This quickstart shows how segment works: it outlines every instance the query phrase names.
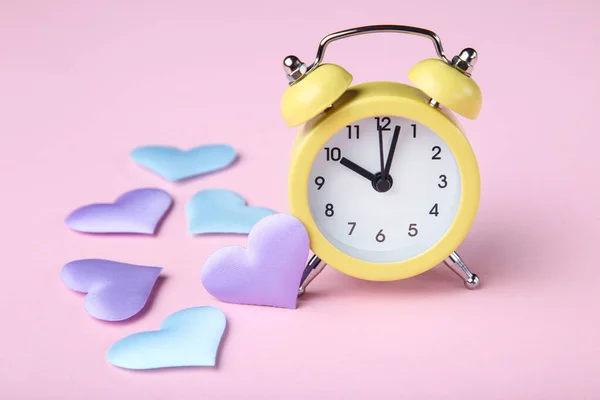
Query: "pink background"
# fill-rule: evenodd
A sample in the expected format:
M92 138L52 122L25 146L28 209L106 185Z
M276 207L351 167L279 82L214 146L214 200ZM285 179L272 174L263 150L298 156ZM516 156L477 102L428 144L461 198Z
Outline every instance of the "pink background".
M600 60L597 55L600 7L596 1L363 1L246 2L156 1L0 1L0 177L2 184L2 253L0 399L124 399L595 399L600 398L600 349L599 332L600 270L596 255L599 232L598 156L600 143L597 125ZM287 212L286 165L294 130L286 128L279 114L279 99L287 85L280 62L290 52L311 62L321 37L336 30L375 23L409 24L436 30L450 56L470 45L481 53L474 76L484 92L484 106L478 121L462 119L481 166L482 202L476 223L459 252L484 281L481 290L468 292L451 272L442 266L414 279L388 283L358 281L327 268L295 311L218 303L203 289L199 277L204 258L223 245L245 244L246 236L192 237L186 230L185 202L201 188L223 187L243 194L249 203ZM217 368L131 372L107 363L105 353L113 342L131 333L158 328L164 317L182 308L207 304L221 307L230 321ZM146 312L126 323L100 323L83 311L83 296L67 289L58 276L63 263L88 256L165 267L164 278ZM127 190L150 186L166 189L175 197L175 205L156 238L81 235L67 229L62 220L73 209L90 202L110 201ZM357 82L386 79L407 82L406 73L413 64L436 53L428 39L376 34L333 44L325 57L350 69ZM240 151L241 161L231 169L183 184L171 184L133 164L128 154L136 145L169 144L185 148L211 142L231 143Z

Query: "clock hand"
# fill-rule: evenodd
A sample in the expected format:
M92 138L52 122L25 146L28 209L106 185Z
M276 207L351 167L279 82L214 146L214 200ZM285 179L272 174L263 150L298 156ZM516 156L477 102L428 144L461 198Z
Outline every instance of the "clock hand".
M339 163L360 175L372 182L376 181L376 176L353 162L344 157L343 157Z
M399 136L401 127L400 126L396 126L394 132L389 152L384 171L382 174L383 180L387 180L392 163L393 158L395 151L395 150Z
M383 141L383 133L382 135L383 129L379 129L379 145L380 165L380 174L383 175L384 173L384 160Z

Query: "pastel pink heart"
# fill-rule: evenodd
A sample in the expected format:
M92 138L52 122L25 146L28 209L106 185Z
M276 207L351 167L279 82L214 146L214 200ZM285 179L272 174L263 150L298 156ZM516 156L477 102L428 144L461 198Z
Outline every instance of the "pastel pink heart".
M248 237L247 248L239 246L231 246L220 249L207 258L202 270L201 277L205 289L219 300L230 303L288 308L296 308L298 290L310 249L308 234L302 222L295 217L283 214L275 214L265 217L255 224Z

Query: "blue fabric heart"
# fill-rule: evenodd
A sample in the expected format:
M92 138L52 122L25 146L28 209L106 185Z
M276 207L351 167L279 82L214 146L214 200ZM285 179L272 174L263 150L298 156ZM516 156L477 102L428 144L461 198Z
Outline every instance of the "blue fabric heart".
M234 148L228 145L217 144L219 145L208 145L196 147L186 151L174 147L164 146L151 146L139 147L132 151L131 156L136 163L158 174L169 181L176 181L215 171L223 168L231 164L236 158L236 152Z
M233 192L222 189L211 189L201 191L194 195L187 204L188 225L189 231L193 234L212 233L249 233L254 225L263 218L269 215L276 214L276 212L267 208L247 206L245 200L239 195Z
M202 306L183 309L166 318L161 325L160 330L135 333L116 342L108 351L107 358L110 363L121 368L142 370L159 368L201 366L215 366L219 347L226 325L226 318L223 312L213 306Z

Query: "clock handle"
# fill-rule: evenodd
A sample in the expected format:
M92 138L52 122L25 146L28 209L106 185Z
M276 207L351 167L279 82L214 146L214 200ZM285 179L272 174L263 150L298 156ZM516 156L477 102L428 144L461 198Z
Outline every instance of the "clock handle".
M479 286L480 280L478 276L470 271L460 257L457 252L454 252L443 262L464 281L465 286L469 289L474 289Z
M441 40L437 34L432 31L425 29L411 26L397 25L372 25L368 26L363 26L340 31L329 34L322 39L319 45L316 58L312 65L309 67L307 72L317 67L322 62L326 48L331 42L349 37L373 33L391 32L415 35L425 37L431 39L434 45L436 52L440 59L451 65L452 63L445 55Z
M321 41L318 48L316 58L312 64L308 66L295 56L289 56L284 59L284 69L291 84L298 81L321 64L327 47L331 42L349 37L367 34L387 32L400 33L420 36L428 38L433 42L437 55L443 62L470 77L477 59L477 54L474 49L468 48L464 49L459 55L455 56L450 60L445 54L441 40L435 32L423 28L401 25L372 25L368 26L362 26L332 33L324 37Z
M322 272L326 265L320 258L314 255L308 262L302 275L301 282L298 291L298 297L302 296L305 292L308 285L318 274Z

